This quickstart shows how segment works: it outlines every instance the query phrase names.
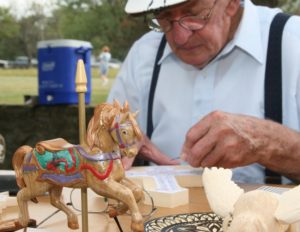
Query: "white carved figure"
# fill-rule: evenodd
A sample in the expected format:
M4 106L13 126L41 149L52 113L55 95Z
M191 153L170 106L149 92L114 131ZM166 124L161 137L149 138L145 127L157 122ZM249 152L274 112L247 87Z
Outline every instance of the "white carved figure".
M260 190L255 190L244 193L244 190L241 188L231 180L232 172L230 169L216 168L205 168L202 176L205 192L212 211L223 218L223 231L228 232L300 232L300 185L289 190L281 194Z

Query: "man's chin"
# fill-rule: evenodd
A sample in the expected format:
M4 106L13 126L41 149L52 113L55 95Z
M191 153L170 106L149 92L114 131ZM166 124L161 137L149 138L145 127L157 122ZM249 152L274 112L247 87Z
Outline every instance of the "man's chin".
M196 67L199 68L204 68L209 62L208 58L205 59L205 58L200 59L199 55L187 52L182 52L177 54L177 57L185 63Z

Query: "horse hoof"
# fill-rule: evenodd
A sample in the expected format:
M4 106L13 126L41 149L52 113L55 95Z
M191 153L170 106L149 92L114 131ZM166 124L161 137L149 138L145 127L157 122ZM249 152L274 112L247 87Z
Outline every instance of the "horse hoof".
M125 214L128 210L128 207L121 207L109 206L108 210L107 211L110 217L112 217L112 218L117 216Z
M29 226L31 224L29 222L31 221L27 220L29 221L25 220L27 221L22 220L18 220L18 219L14 221L14 226L15 224L16 228L25 228Z
M110 206L108 210L108 213L109 217L113 218L117 216L118 216L118 214L117 210L113 207Z
M74 229L79 229L79 224L76 222L68 222L68 227L71 229L76 230Z
M131 227L132 231L135 232L143 232L144 231L144 227L143 223L138 223L132 222Z

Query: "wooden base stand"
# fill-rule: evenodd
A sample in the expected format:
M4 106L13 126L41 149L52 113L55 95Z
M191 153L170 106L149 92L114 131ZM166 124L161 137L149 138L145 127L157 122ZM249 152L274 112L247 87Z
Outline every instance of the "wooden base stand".
M10 219L12 220L1 221L0 224L0 232L12 232L26 227L21 226L18 221L17 219ZM30 220L27 227L36 227L36 221L34 219L30 219Z

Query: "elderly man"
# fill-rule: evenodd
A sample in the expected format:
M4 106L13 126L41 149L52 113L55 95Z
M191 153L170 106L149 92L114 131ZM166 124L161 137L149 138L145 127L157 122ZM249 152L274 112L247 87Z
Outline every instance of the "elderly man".
M300 91L300 18L296 16L288 18L280 15L280 22L274 26L269 38L270 24L280 10L255 5L249 0L242 2L238 0L128 0L125 10L130 14L145 15L152 30L134 43L122 67L107 101L115 99L122 101L128 100L132 108L140 110L139 122L147 136L140 152L141 156L159 165L179 164L175 157L180 157L194 167L209 167L213 166L233 168L233 179L238 182L261 183L265 182L265 168L282 174L290 178L300 180ZM123 163L128 167L132 164L128 160ZM268 52L268 45L272 48L276 52ZM282 38L279 28L283 29ZM273 57L279 57L274 62Z

